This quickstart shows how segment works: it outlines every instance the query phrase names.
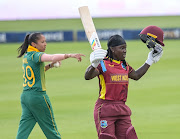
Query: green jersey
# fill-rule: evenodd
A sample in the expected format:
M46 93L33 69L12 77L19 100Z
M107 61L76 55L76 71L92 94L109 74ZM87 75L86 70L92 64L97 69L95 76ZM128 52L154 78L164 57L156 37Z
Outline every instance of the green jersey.
M24 71L23 77L24 81L23 85L24 89L22 90L27 91L46 91L45 82L45 66L44 62L41 62L41 57L43 53L44 52L39 52L39 50L31 46L29 46L27 52L28 53L25 53L23 60L23 73Z

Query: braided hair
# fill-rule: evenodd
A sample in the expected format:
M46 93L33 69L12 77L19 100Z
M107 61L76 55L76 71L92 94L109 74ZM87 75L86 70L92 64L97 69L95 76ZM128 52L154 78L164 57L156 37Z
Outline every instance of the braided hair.
M108 46L106 58L107 56L108 60L109 58L112 63L113 58L113 54L111 48L111 47L115 47L121 45L126 44L125 40L119 35L115 35L111 36L108 40L107 46ZM123 60L122 61L125 67L127 66L126 62L127 61Z

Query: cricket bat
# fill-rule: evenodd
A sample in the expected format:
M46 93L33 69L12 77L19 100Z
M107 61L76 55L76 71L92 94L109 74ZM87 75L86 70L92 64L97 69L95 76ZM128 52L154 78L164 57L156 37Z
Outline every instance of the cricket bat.
M100 49L102 48L97 34L92 18L90 14L88 6L83 6L78 8L79 10L80 15L81 19L86 35L91 46L92 50ZM103 61L104 60L100 61L103 72L106 72L106 68Z

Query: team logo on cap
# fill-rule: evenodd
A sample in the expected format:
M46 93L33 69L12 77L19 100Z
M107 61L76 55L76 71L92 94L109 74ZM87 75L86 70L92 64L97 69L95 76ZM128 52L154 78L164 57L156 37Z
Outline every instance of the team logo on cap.
M101 119L100 124L102 128L106 128L108 125L106 120L102 120Z

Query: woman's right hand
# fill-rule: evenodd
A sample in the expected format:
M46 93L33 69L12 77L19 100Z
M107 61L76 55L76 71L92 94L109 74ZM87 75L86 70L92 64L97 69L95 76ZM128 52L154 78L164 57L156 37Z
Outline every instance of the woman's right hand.
M102 60L106 57L107 53L107 50L99 49L95 50L90 54L90 61L91 65L95 68L99 65L101 60Z

